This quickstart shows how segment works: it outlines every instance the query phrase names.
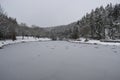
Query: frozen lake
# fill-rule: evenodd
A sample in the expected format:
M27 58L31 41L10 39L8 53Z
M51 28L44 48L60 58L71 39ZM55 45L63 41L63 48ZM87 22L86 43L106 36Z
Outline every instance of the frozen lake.
M79 44L66 42L64 41L50 41L48 42L35 42L23 43L15 44L7 46L2 49L0 49L0 80L120 80L120 46L113 46L97 45Z

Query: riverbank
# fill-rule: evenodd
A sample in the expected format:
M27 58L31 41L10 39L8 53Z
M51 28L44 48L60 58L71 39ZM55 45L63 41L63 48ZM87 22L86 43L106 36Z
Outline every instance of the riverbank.
M40 38L28 37L24 37L24 38L23 40L21 36L16 38L18 39L14 41L10 40L0 40L0 48L2 48L7 45L18 43L26 42L37 41L49 41L52 39L46 38ZM105 45L111 45L120 46L120 43L118 42L108 42L110 41L106 42L102 42L99 40L94 40L90 39L87 41L86 42L84 38L80 38L79 40L69 40L67 41L73 43L86 44L91 44L98 45L96 44Z
M109 41L105 42L98 40L89 39L88 41L84 41L86 40L83 38L78 39L80 40L68 40L69 42L76 43L89 44L93 44L98 45L96 44L105 45L111 45L120 46L120 42L114 42L110 41L112 42Z
M17 40L14 41L10 40L0 40L0 48L2 48L7 45L18 43L26 42L37 41L48 41L52 39L46 38L40 38L28 37L24 37L24 38L23 40L21 36L19 36L18 35Z

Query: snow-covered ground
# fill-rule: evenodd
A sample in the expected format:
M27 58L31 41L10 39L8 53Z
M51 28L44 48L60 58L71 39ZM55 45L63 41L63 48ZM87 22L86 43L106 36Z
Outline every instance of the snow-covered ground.
M113 45L120 46L120 43L119 43L115 42L117 43L113 42L102 42L99 40L92 40L92 39L87 41L86 43L84 38L80 38L77 42L77 40L69 40L69 42L76 43L91 44L95 44L108 45ZM120 41L120 40L119 39L119 41Z
M24 42L38 41L49 41L52 39L46 38L40 38L28 37L24 37L24 38L23 40L21 36L16 38L18 39L14 41L10 40L3 41L5 40L0 40L0 48L1 48L6 45L17 43ZM120 43L106 42L102 42L99 40L90 40L86 42L85 43L85 39L84 38L80 38L79 41L75 40L69 40L69 42L76 43L89 44L96 44L109 45L115 45L120 46Z
M0 48L1 48L6 45L17 43L24 42L37 41L49 41L51 39L45 38L40 38L28 37L24 37L24 38L23 40L21 36L20 36L16 38L18 39L14 41L10 40L3 41L5 40L0 40Z
M36 42L24 43L9 45L6 47L2 49L0 49L0 80L120 80L120 46L102 45L98 45L80 44L72 43L65 41L46 41L44 42Z

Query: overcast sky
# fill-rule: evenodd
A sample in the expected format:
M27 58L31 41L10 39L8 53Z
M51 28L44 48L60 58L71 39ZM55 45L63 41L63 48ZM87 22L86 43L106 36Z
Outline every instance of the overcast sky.
M86 13L91 11L91 9L96 9L94 8L98 7L102 5L105 6L110 3L111 3L115 4L120 2L120 0L0 0L0 2L2 6L5 10L9 16L16 18L19 23L24 22L28 24L29 25L33 25L31 24L37 25L41 27L46 27L60 25L68 24L70 23L78 20L81 19L82 16L86 14Z

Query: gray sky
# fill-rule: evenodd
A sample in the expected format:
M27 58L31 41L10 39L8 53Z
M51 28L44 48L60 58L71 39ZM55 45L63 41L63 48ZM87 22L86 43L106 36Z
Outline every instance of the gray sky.
M31 24L37 25L41 27L45 27L52 26L68 24L70 23L78 20L81 19L82 16L86 14L86 13L91 11L91 9L96 9L94 8L98 7L102 5L105 6L109 3L114 3L112 4L120 3L120 0L0 0L0 2L3 7L9 16L16 18L19 23L24 22L28 24L26 25L33 25Z

